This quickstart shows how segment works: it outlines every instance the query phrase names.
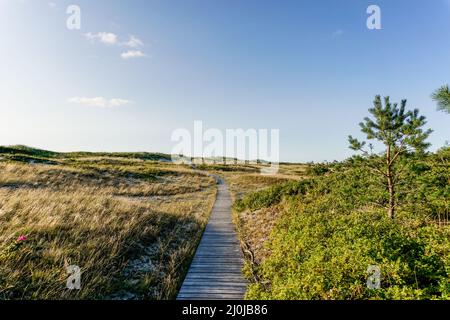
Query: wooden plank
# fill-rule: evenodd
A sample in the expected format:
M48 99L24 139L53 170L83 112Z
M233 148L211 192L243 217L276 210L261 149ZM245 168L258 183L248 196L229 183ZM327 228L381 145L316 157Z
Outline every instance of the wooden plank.
M238 254L239 253L234 254L223 252L219 253L215 252L211 252L205 251L203 252L201 252L198 256L194 257L194 261L198 258L204 257L207 258L212 258L210 257L217 258L222 258L222 260L227 258L240 260L240 262L243 262L242 256ZM227 263L227 261L223 261L226 263Z
M234 271L238 272L242 270L241 266L233 266L229 265L229 266L220 267L220 264L208 263L201 263L203 264L198 264L191 266L190 270L195 271L209 272L212 271L219 272Z
M226 266L230 265L233 266L239 265L241 267L243 261L241 257L234 255L225 255L209 254L211 255L206 255L195 257L192 263L192 265L200 264L204 262L213 262L210 260L216 260L218 265L219 264Z
M183 288L185 296L190 294L194 295L205 294L224 294L239 295L244 296L246 291L245 289L235 290L227 288L210 288L202 287L190 289L185 287Z
M219 291L225 291L229 290L231 292L239 292L246 291L246 286L244 285L234 285L231 283L228 284L218 283L207 285L204 283L198 283L200 284L183 285L183 292L189 292L194 290L194 292L203 292L203 290L210 291L218 290Z
M231 264L234 265L238 264L242 264L242 258L240 257L235 256L211 255L202 255L204 256L199 256L195 257L191 264L199 264L203 263L214 262L211 260L213 260L223 265L227 265Z
M185 279L218 279L229 280L233 279L233 281L246 281L244 280L246 279L242 280L240 271L235 271L231 272L227 275L224 275L222 272L218 273L219 272L213 273L209 273L205 274L204 272L193 272Z
M192 271L191 273L190 271L187 278L192 277L198 278L205 277L205 278L208 277L214 278L215 277L221 277L224 279L226 279L228 277L237 277L241 278L242 274L240 271L231 271L227 274L226 275L222 272L213 272L203 273L205 272Z
M223 282L211 282L209 286L208 283L204 282L198 282L196 283L191 283L183 284L183 289L185 290L189 289L208 288L226 288L240 290L246 290L246 284L225 283Z

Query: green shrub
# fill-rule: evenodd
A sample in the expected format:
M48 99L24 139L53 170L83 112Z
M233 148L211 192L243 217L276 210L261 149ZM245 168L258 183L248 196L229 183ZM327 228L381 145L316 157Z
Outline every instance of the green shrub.
M234 205L234 207L239 213L246 209L252 210L252 211L271 206L280 203L284 196L292 196L306 193L309 187L313 184L313 180L303 180L301 181L291 181L281 184L270 187L263 190L259 192L252 193L239 200L238 199Z
M329 166L328 166L325 164L311 164L307 167L306 172L306 174L312 176L320 176L325 174L329 172Z
M384 206L388 196L378 177L373 175L368 167L370 159L366 160L356 157L332 166L330 173L299 183L302 187L288 189L297 183L280 185L249 195L235 205L241 210L248 209L253 210L278 204L283 199L280 216L266 245L270 252L269 256L252 271L258 280L250 285L247 294L248 299L450 299L450 226L439 225L440 219L445 214L447 223L450 201L450 186L449 153L445 149L421 159L407 158L398 197L399 207L397 219L393 220L386 217ZM373 264L381 269L381 289L373 290L367 287L367 268Z
M253 299L410 299L450 298L449 274L450 270L450 234L446 228L442 230L436 227L417 224L412 228L386 218L383 210L371 212L356 212L345 214L331 211L317 212L316 207L311 205L301 209L293 207L273 233L270 247L272 254L257 270L262 282L251 284L246 298ZM381 288L373 291L367 287L367 268L372 265L378 266L381 271ZM414 224L418 221L410 220Z

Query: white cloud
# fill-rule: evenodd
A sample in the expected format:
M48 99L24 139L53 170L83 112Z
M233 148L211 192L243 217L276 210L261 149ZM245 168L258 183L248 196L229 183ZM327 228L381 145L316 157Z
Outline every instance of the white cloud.
M118 44L118 38L116 34L108 32L100 32L95 34L90 32L86 34L85 33L86 38L91 41L96 42L94 41L99 41L107 45L114 45Z
M118 107L126 105L133 103L131 100L129 100L118 98L109 99L102 97L95 97L91 98L83 97L72 97L67 99L68 104L69 103L76 104L93 107L106 108L111 108Z
M117 107L130 104L132 103L132 101L124 99L116 98L112 98L114 99L110 99L108 103L110 107Z
M131 48L138 48L144 46L144 45L143 41L142 41L138 38L132 35L131 34L128 41L122 44L124 45Z
M108 32L104 32L92 33L90 32L85 34L85 37L90 41L94 42L98 41L104 44L111 46L119 46L131 48L131 49L121 54L121 58L127 60L127 59L138 58L146 57L146 54L142 51L137 49L144 46L144 42L140 39L134 35L130 35L128 40L125 42L120 42L119 38L116 34Z
M332 34L333 37L339 37L343 35L344 33L345 32L341 29L337 29L339 30L335 30Z
M146 57L145 53L139 50L130 50L126 52L123 52L121 55L121 57L126 60L133 58L139 58Z

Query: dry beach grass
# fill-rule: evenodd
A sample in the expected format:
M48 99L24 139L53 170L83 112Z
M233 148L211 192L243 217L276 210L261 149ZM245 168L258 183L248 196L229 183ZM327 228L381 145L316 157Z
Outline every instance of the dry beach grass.
M215 199L216 187L212 178L196 173L185 167L136 159L81 158L71 159L58 159L58 165L37 164L5 161L0 163L0 299L123 299L169 299L175 297ZM82 273L81 290L67 290L66 285L67 274L65 268L68 264L80 266ZM22 234L26 240L18 239Z

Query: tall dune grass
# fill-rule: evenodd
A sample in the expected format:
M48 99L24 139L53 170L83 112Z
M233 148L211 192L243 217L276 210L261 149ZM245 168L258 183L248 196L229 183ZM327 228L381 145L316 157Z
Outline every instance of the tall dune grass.
M0 163L0 299L96 299L130 297L141 299L169 299L174 297L181 283L186 267L192 256L215 198L215 188L213 179L189 171L184 168L172 167L170 172L158 176L158 168L156 164L138 162L128 165L125 174L123 168L115 167L103 168L94 163L80 163L76 166L55 166L15 163ZM82 270L81 290L67 290L66 285L67 275L65 267L69 265L78 265ZM144 169L157 174L148 177L142 174ZM27 240L17 240L22 234Z

